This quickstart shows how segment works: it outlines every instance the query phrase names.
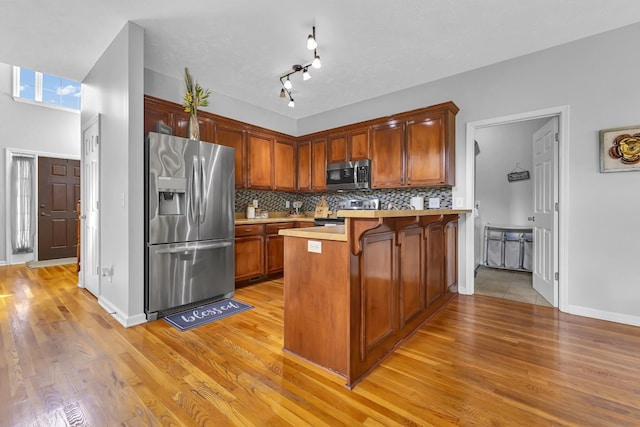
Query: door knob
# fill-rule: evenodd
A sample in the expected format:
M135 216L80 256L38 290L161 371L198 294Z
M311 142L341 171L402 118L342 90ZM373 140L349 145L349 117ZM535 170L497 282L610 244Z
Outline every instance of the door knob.
M528 221L533 222L535 222L535 216L531 216L533 217L528 217Z

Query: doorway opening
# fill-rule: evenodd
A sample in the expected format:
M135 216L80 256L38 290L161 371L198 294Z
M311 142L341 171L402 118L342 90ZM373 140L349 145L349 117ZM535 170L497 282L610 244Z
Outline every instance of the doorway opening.
M476 267L484 261L484 233L483 214L491 217L490 200L486 198L486 203L477 196L476 179L476 153L478 149L482 152L482 144L476 144L476 140L488 129L504 126L524 126L528 124L532 129L557 117L558 137L556 161L557 172L554 179L557 190L555 197L559 205L552 204L556 220L554 234L548 239L548 234L543 234L547 240L540 239L545 245L536 244L536 257L541 260L546 260L553 270L545 272L550 274L552 291L544 296L554 305L564 311L566 300L566 286L561 286L566 273L567 258L566 247L566 227L561 226L566 223L568 211L561 201L568 200L568 146L569 142L568 121L568 106L561 106L547 109L467 123L466 163L467 177L465 198L474 202L474 214L468 216L465 225L466 246L464 255L466 288L463 293L471 294L475 293L475 277ZM524 192L515 196L519 204L530 195L527 203L509 210L506 216L494 215L495 222L511 222L520 224L499 224L502 225L520 225L532 220L535 215L529 213L522 220L524 209L529 209L532 213L531 205L534 199L534 193ZM517 169L517 173L528 169L521 165L526 162L509 158L508 162L513 162L508 171ZM544 258L549 244L556 245L557 251L551 251L551 257ZM529 147L528 153L534 152L534 146L541 146L530 138L527 143ZM536 164L531 164L531 187L535 180ZM537 231L538 225L532 222L532 231ZM538 201L533 208L538 209ZM503 176L504 181L507 182L507 176ZM518 217L517 221L512 219Z

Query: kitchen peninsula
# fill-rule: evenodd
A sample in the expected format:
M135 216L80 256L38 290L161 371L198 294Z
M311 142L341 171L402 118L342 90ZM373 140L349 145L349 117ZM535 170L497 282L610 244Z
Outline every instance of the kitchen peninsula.
M345 226L280 230L280 234L284 236L284 350L328 369L344 377L348 388L352 388L402 342L457 293L457 225L459 214L470 212L465 210L437 209L439 210L338 211L337 215L345 218Z

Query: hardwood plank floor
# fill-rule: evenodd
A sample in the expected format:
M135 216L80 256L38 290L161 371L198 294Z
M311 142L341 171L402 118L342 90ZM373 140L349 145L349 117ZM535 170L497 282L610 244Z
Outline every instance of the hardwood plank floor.
M311 425L348 426L435 425L439 426L478 425L532 426L536 425L603 426L640 425L640 328L563 314L551 308L481 296L458 296L350 392L339 377L282 352L283 280L274 280L236 290L236 299L256 306L252 310L182 333L161 320L125 329L98 306L95 297L77 286L75 265L30 269L20 266L0 267L0 426L114 425L141 426Z

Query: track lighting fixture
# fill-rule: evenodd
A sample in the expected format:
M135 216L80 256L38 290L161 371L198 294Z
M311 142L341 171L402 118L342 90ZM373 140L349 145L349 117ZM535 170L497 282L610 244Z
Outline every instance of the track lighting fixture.
M307 39L307 48L313 51L314 56L312 61L303 65L295 64L290 68L293 70L280 76L280 81L282 86L279 97L284 98L288 96L289 100L288 106L294 108L295 104L292 95L291 90L293 85L289 77L294 74L302 71L302 76L304 81L311 79L311 76L308 70L310 66L316 69L322 68L319 55L317 53L317 43L315 29L315 25L312 28L312 34L309 35Z

